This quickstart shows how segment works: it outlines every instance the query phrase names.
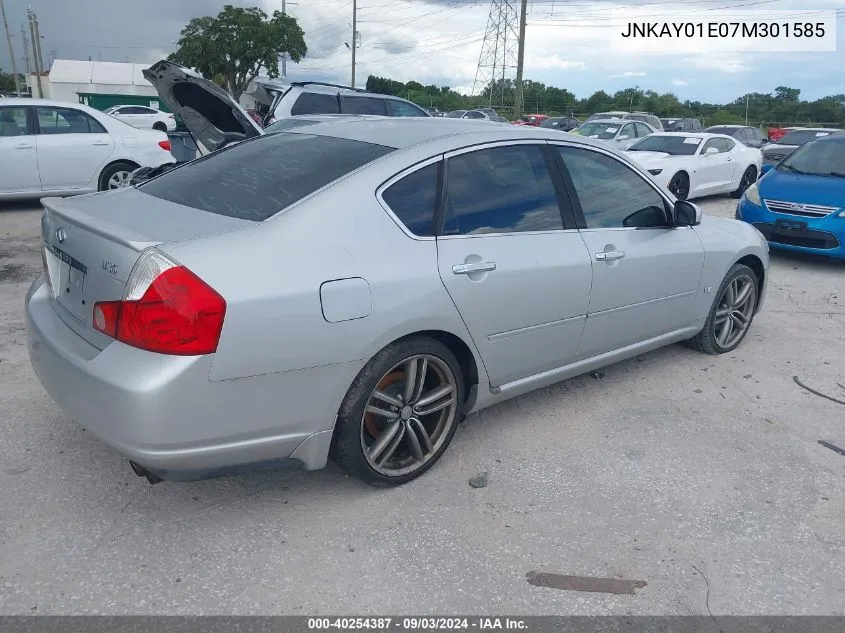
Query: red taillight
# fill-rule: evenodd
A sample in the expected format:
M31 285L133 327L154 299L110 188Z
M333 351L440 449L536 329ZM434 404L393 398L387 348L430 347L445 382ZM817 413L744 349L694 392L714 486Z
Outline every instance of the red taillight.
M164 269L142 265L139 274L131 273L128 288L137 287L151 271L160 271L138 299L127 298L121 301L95 303L93 319L95 329L130 346L162 354L181 355L200 355L214 353L217 349L226 309L225 299L185 267L177 265Z
M166 140L159 141L158 145L163 149L167 151L171 151L172 147L170 139Z

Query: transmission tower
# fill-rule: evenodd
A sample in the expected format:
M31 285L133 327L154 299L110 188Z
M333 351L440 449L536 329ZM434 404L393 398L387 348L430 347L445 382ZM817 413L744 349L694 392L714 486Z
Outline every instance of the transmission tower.
M491 0L490 10L472 92L473 96L484 93L489 87L488 105L505 105L509 82L516 75L519 36L520 0Z

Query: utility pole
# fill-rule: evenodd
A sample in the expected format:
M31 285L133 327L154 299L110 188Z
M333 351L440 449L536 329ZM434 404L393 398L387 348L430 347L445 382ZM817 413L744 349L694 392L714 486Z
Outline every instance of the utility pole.
M750 95L746 94L746 103L745 120L745 124L747 127L748 123L748 116L749 100L749 96Z
M352 30L351 53L351 86L354 90L355 86L356 60L357 36L357 0L353 0L353 13Z
M21 89L20 78L17 71L17 64L15 58L14 48L11 34L6 14L5 5L4 0L0 0L0 11L2 14L10 56L11 67L16 89L18 96L22 94Z
M281 72L282 79L286 79L286 69L287 51L282 53L282 74ZM286 6L287 0L282 0L282 15L285 16L286 14ZM294 5L299 4L296 2L290 2L288 3Z
M25 28L22 24L20 32L22 39L22 45L24 53L23 58L25 66L26 75L29 76L31 72L30 58L29 53L29 44Z
M36 79L38 90L38 98L43 98L44 95L42 83L38 41L38 37L35 19L35 15L30 9L28 12L28 16L33 53L33 60L35 68Z
M527 10L527 0L521 0L521 6L519 28L516 78L514 108L514 120L519 120L522 115L523 103L523 73L525 46L526 16Z
M36 40L37 56L37 60L38 68L40 72L44 72L46 70L43 61L42 51L41 44L41 38L38 19L36 14L33 12L32 14Z

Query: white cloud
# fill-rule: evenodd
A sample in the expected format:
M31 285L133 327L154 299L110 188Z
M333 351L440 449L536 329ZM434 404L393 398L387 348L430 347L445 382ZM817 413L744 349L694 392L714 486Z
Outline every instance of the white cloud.
M685 80L681 79L673 79L672 81L672 85L677 86L688 86L689 82Z
M527 67L545 70L587 70L587 65L584 61L576 60L562 59L557 53L549 56L530 56L526 55L525 63Z
M638 77L642 77L647 76L648 73L644 72L638 72L626 71L625 73L609 75L608 78L617 78Z
M704 70L714 70L729 74L745 73L755 69L754 60L752 56L743 56L742 58L732 57L726 57L706 54L700 56L683 58L682 63L697 69Z

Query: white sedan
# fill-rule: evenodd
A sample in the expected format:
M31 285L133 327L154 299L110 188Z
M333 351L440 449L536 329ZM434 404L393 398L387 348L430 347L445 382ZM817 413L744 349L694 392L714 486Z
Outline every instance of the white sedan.
M599 140L619 150L625 149L637 142L637 140L654 134L657 130L644 122L615 119L596 119L586 122L574 129L572 133Z
M141 129L152 129L165 132L175 130L177 126L176 120L173 114L161 111L153 108L135 105L120 105L111 107L104 112L134 127Z
M120 188L128 185L133 171L141 167L156 167L175 162L167 134L159 131L139 130L97 110L81 104L25 98L10 98L0 104L0 199L71 195Z
M757 180L762 164L761 150L743 145L727 135L704 133L656 133L640 140L629 147L625 154L651 174L655 181L674 195L677 199L686 200L713 194L730 193L732 197L739 198L746 189Z

